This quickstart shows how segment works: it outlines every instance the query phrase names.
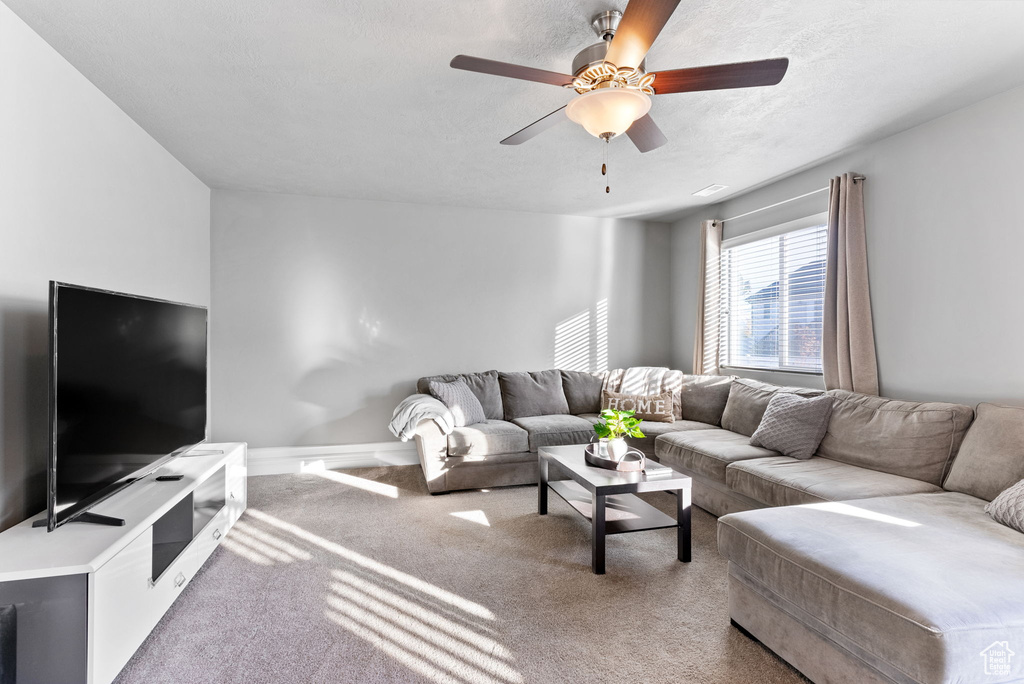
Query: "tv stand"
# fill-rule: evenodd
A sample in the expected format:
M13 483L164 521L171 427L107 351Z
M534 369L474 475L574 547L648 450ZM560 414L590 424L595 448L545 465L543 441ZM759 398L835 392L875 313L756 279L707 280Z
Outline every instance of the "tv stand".
M40 521L45 528L45 512L0 534L0 606L17 605L15 621L16 648L15 669L17 682L82 682L106 684L112 681L217 547L246 508L246 444L214 444L216 452L171 460L160 473L182 475L181 480L156 482L157 473L150 474L104 500L71 522L96 522L93 518L122 520L121 526L93 525L63 525L51 533L35 526ZM6 672L6 658L0 670Z
M86 511L67 521L67 523L87 523L111 526L122 526L126 525L125 519ZM47 527L47 519L37 520L32 523L32 527Z

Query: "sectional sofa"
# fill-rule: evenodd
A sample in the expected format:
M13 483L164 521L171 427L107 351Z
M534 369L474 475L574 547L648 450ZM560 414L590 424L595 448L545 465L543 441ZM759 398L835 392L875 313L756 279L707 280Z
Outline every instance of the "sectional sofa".
M729 610L732 621L816 682L927 684L954 682L1024 682L1024 534L995 522L985 511L986 503L1024 477L1024 408L981 403L977 409L950 403L896 401L832 389L833 409L825 436L812 459L798 460L749 444L773 394L784 391L813 397L822 391L783 387L723 376L683 376L674 423L643 423L647 438L633 445L694 479L692 502L719 517L719 551L729 562ZM430 420L419 423L416 440L430 491L536 482L537 447L590 441L604 379L562 371L567 414L515 417L505 414L498 372L464 377L489 412L487 422L445 434ZM425 392L428 377L418 385Z

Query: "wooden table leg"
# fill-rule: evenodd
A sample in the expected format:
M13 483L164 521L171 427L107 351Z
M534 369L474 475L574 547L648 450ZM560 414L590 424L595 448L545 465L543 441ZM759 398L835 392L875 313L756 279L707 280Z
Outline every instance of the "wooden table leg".
M538 513L545 516L548 512L548 460L542 456L538 455Z
M605 574L605 545L606 527L605 523L606 515L606 499L605 495L595 493L592 497L592 569L595 574Z
M677 549L679 562L691 562L691 492L690 488L683 488L678 490L677 505Z

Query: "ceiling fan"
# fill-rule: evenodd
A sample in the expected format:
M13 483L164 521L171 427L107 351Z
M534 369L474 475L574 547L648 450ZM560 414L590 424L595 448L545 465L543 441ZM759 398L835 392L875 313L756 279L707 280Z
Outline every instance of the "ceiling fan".
M567 118L582 125L589 133L606 141L625 132L642 154L666 144L667 139L650 116L650 95L776 85L781 81L788 67L788 58L783 58L652 72L646 72L646 54L679 3L679 0L630 0L624 13L614 10L603 12L593 19L592 26L603 40L579 52L573 60L571 75L458 54L449 64L453 68L549 84L573 89L578 94L567 104L501 141L504 145L517 145L531 139Z

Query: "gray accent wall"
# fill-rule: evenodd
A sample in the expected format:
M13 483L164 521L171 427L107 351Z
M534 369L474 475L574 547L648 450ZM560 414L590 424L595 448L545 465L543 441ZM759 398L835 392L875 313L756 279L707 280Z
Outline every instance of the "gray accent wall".
M675 222L672 232L673 310L673 366L691 368L696 301L700 219L728 218L827 186L830 177L849 171L865 174L865 200L870 278L881 391L885 396L906 399L1024 403L1024 304L1020 301L1024 290L1024 205L1020 200L1024 152L1024 88L1018 88L851 152ZM827 210L827 192L727 224L723 233L727 238ZM790 384L811 384L807 375L767 374L765 379Z
M670 356L670 226L658 223L275 194L214 190L212 202L212 375L213 437L217 440L246 440L252 447L361 443L394 440L386 428L395 405L414 390L417 377L448 372L542 370L557 365L587 369L645 364L666 365Z
M6 7L0 3L0 371L0 531L45 508L47 384L47 285L50 279L200 304L209 303L209 189L165 150Z

